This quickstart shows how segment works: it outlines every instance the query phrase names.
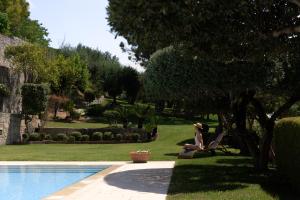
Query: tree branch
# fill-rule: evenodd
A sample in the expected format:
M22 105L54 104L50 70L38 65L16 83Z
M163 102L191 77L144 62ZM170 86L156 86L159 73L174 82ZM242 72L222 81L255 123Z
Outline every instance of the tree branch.
M284 104L275 112L274 113L271 117L271 120L275 121L276 119L277 118L284 112L294 105L297 101L300 101L300 94L296 92L295 95L294 95L288 99L288 101Z
M288 27L278 30L272 32L272 36L274 37L278 37L284 34L287 34L300 33L300 26L296 26L294 27ZM300 4L299 5L300 7Z

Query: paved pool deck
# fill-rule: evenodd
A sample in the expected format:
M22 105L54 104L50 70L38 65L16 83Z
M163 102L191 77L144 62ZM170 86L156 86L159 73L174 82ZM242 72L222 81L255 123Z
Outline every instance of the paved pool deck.
M175 161L154 161L152 162L135 164L131 162L0 162L0 165L108 165L112 166L103 171L78 182L59 191L43 199L44 200L94 200L98 199L105 200L162 200L166 199L167 193Z

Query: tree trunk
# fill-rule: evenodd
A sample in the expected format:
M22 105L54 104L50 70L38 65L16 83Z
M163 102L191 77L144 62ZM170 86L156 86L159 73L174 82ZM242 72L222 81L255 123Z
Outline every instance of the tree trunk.
M113 105L116 105L117 103L116 96L113 96Z
M143 128L143 124L145 119L143 118L139 118L138 121L138 127L139 129Z
M262 140L261 138L260 149L260 153L259 160L257 168L261 171L265 171L268 169L269 155L271 145L273 137L273 132L275 124L275 122L271 120L269 120L267 124L265 134L264 133Z

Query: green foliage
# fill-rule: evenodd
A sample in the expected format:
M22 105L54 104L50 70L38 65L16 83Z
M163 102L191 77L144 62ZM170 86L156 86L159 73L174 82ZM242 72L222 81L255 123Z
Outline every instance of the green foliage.
M82 141L89 141L90 138L89 135L82 135L81 140Z
M33 133L29 135L29 141L40 141L41 139L40 135L37 133Z
M106 106L104 106L101 104L94 104L90 105L87 109L87 115L90 116L96 117L100 117L106 109Z
M80 141L82 137L82 134L79 132L73 132L69 135L75 137L76 142L77 141Z
M47 136L46 134L44 139L47 140L52 140L53 139L51 135L47 134Z
M106 77L106 74L111 70L119 69L121 68L121 64L119 62L117 57L111 55L110 53L106 52L105 53L95 49L80 44L76 47L65 46L60 49L60 50L65 56L69 57L75 54L79 55L81 59L85 61L87 64L90 74L90 76L91 86L97 95L102 94L103 92L103 83Z
M0 5L0 32L5 34L19 37L32 43L36 43L41 45L48 46L49 42L47 29L42 26L37 20L32 20L28 17L30 16L29 9L29 3L25 0L1 0Z
M79 120L81 116L81 113L77 111L74 109L70 111L70 118L73 120Z
M103 114L103 116L107 121L110 125L113 125L117 124L118 120L120 117L119 118L119 113L117 111L113 110L106 110Z
M107 132L103 134L103 138L101 139L106 140L112 140L112 134L108 132Z
M67 142L73 144L75 143L76 139L75 137L71 135L71 136L68 137ZM64 141L66 140L61 140Z
M108 93L108 95L112 97L114 99L114 103L116 103L116 97L122 93L122 89L121 74L121 69L118 68L114 69L113 68L106 72L106 73L104 77L104 81L103 86L104 91Z
M120 141L124 138L123 137L122 134L116 134L115 136L115 140Z
M95 100L96 96L94 91L92 90L86 90L84 93L84 97L85 101L90 103L91 102L94 100Z
M138 75L138 72L134 69L130 67L125 67L122 69L121 82L123 89L126 93L127 98L129 103L133 105L137 97L139 90L141 86Z
M22 97L22 112L27 115L36 115L41 113L45 111L47 106L47 102L48 98L47 97L48 91L48 87L44 85L38 84L24 84L22 87L22 93L21 91Z
M275 141L276 161L279 172L289 180L293 185L296 189L300 189L300 162L299 158L300 152L300 118L299 117L295 118L286 118L281 120L276 124L275 131Z
M56 85L59 73L57 66L52 64L48 50L46 48L36 45L26 43L19 46L10 46L6 47L5 52L5 57L10 60L13 64L14 68L13 68L15 72L19 73L23 73L25 77L25 82L32 83L41 83L50 82Z
M102 140L102 133L100 132L94 132L92 135L92 140L94 141L98 141Z
M0 33L4 33L5 34L8 30L9 26L8 25L8 17L6 13L4 13L0 12Z
M10 95L10 92L8 88L5 84L0 84L0 95L1 97L5 97Z
M138 142L140 138L140 135L137 133L134 134L133 133L131 137L134 142Z
M54 138L55 141L66 142L68 140L68 136L67 135L63 133L58 133L60 134L57 134Z
M25 133L23 135L22 133L22 138L23 142L27 142L29 139L29 134Z

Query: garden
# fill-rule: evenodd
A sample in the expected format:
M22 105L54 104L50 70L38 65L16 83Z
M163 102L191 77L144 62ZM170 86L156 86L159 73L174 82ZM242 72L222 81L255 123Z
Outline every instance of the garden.
M17 36L29 42L20 45L10 46L5 49L5 57L13 66L14 72L24 75L24 84L15 92L22 98L21 113L23 129L21 140L14 145L0 146L0 160L5 161L128 161L130 152L147 153L151 161L176 161L168 193L168 200L187 199L260 199L264 200L283 199L299 199L300 179L300 96L299 15L300 1L233 1L224 3L216 0L204 1L191 1L153 2L141 0L137 3L131 0L110 0L107 9L107 20L113 34L124 37L128 43L121 42L120 46L123 51L128 53L130 58L144 68L144 72L138 72L135 68L122 65L116 56L80 44L75 47L63 45L58 49L50 48L46 30L39 24L32 25L40 34L29 37L25 31L33 29L27 24L14 24L22 31L16 32L8 22L15 16L3 15L0 3L0 33ZM195 143L195 132L193 124L200 122L208 129L201 134L205 151L197 151L191 159L179 159L178 154L186 143ZM8 83L0 83L0 98L6 99L11 95ZM209 149L211 142L215 142L222 133L216 149Z

